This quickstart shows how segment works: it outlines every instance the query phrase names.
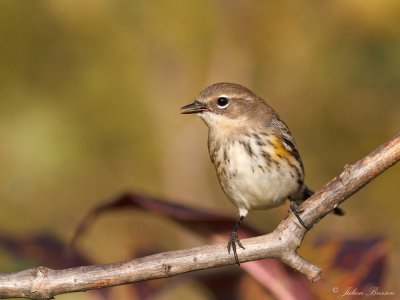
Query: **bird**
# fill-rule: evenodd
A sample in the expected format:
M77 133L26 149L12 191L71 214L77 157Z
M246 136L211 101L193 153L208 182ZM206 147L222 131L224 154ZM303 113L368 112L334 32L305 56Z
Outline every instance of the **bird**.
M282 206L288 198L291 202L290 207L301 224L307 228L300 216L299 205L314 193L304 182L304 167L294 139L288 127L273 108L248 88L235 83L221 82L211 85L202 90L193 102L181 108L183 114L194 114L200 117L208 128L208 148L211 161L214 165L219 183L226 196L238 210L239 218L235 224L227 245L228 255L232 249L236 264L240 266L236 246L245 249L238 237L238 231L241 224L251 210L262 210ZM344 212L337 206L333 212L341 216Z

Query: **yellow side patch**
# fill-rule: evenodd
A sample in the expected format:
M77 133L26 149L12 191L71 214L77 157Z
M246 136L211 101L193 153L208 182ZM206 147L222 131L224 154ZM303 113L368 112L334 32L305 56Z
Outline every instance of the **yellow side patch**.
M276 160L282 159L282 158L286 157L290 157L291 155L287 148L284 145L281 140L277 137L273 137L271 140L272 146L274 150L271 154L272 154L271 157Z

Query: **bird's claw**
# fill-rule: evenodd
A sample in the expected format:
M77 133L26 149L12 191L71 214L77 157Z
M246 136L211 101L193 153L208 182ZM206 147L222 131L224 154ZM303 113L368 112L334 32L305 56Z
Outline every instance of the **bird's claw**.
M290 203L290 209L294 214L300 223L305 229L309 229L309 227L305 225L305 224L301 218L300 215L304 210L299 207L296 202L295 203L294 201Z
M230 255L230 251L232 248L235 259L235 260L238 266L240 266L240 264L236 249L236 243L240 248L245 249L238 237L237 232L233 231L235 232L232 232L229 240L227 246L228 252Z

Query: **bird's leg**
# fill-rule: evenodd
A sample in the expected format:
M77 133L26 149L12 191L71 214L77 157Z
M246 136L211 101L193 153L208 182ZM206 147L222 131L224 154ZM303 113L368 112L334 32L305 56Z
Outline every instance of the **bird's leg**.
M305 224L301 218L300 215L303 211L295 201L291 201L290 204L290 209L294 214L302 226L308 230L309 228L309 227L305 225Z
M236 262L239 267L240 265L236 249L236 244L243 249L245 249L243 245L241 243L238 237L237 233L240 225L244 219L245 218L244 216L240 216L240 217L236 224L232 232L229 240L227 246L228 251L229 255L230 253L231 248L232 248L235 259Z

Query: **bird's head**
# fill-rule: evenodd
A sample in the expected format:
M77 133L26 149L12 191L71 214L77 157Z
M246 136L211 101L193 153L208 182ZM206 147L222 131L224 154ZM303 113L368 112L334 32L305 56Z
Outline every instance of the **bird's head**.
M261 119L265 120L265 114L273 113L271 109L261 98L245 87L238 84L222 82L211 85L202 90L194 102L182 107L183 114L196 114L201 117L209 128L213 128L217 126L228 127L242 125L250 120L256 121L257 119Z

